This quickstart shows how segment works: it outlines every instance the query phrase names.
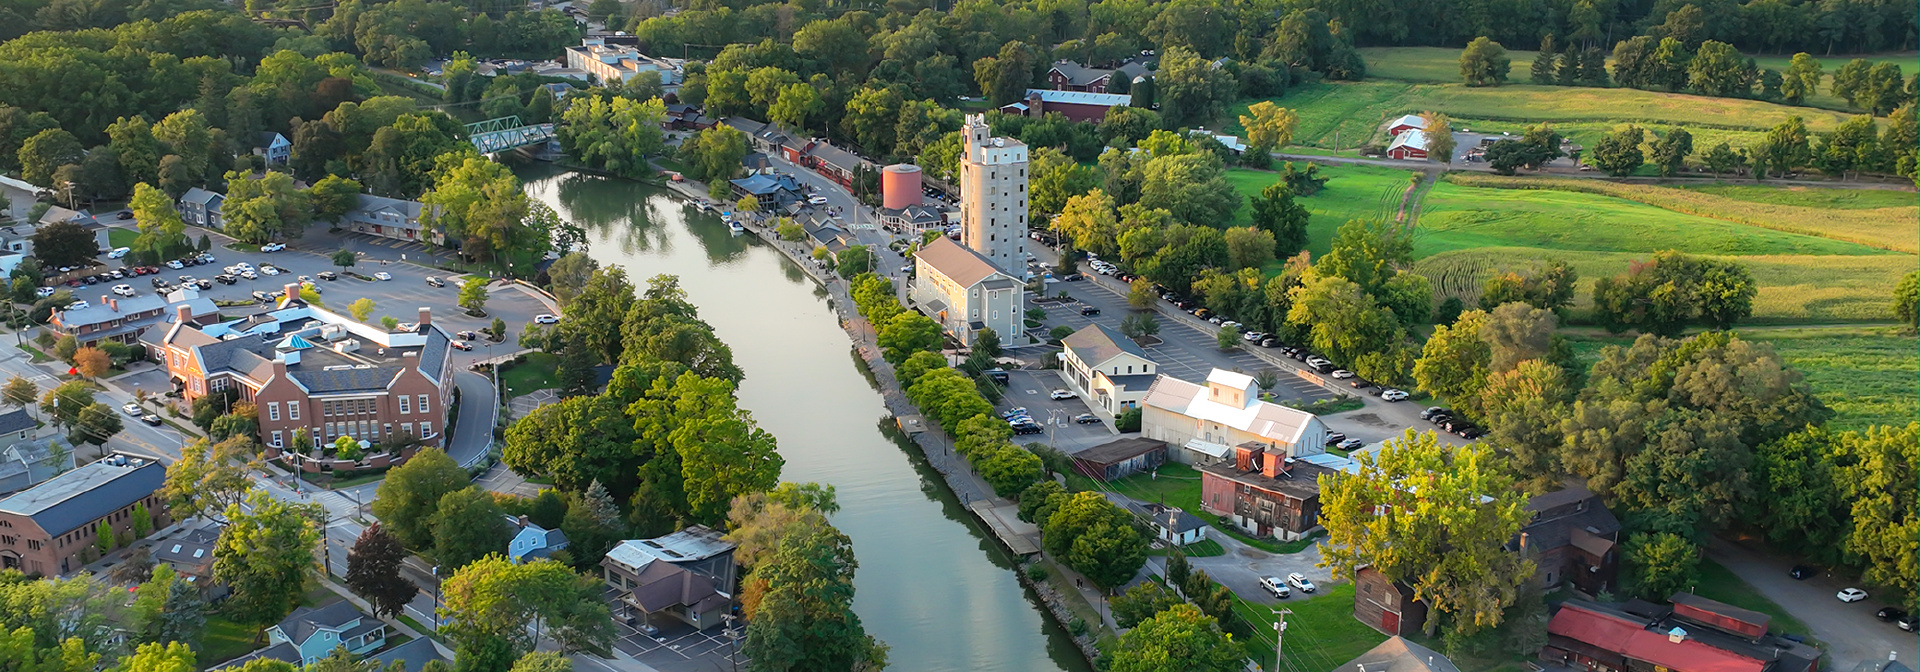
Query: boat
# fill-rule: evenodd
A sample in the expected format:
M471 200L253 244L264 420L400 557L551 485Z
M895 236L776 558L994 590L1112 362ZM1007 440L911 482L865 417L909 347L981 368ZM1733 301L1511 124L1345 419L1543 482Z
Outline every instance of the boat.
M733 234L737 235L745 233L746 229L739 221L729 220L728 223L729 227Z

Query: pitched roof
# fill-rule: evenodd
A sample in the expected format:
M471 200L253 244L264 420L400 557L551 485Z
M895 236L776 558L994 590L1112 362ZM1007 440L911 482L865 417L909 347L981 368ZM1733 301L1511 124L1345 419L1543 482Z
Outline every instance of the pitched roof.
M1192 383L1162 374L1150 388L1141 403L1191 417L1209 420L1276 441L1297 445L1305 438L1310 430L1324 427L1314 414L1264 401L1252 400L1242 409L1210 400L1208 386ZM1251 385L1251 379L1243 375L1215 369L1209 380L1214 381L1216 375L1223 374L1222 381L1246 378L1246 384Z
M1409 114L1401 117L1388 124L1388 128L1400 126L1410 126L1414 128L1424 129L1426 125L1425 119L1419 115L1413 114Z
M301 607L295 610L276 626L295 644L303 643L314 633L321 629L340 630L349 623L368 618L351 603L344 600L320 607Z
M644 610L650 613L676 606L690 607L697 611L704 611L727 599L720 595L712 578L667 562L651 562L637 574L635 585L631 588L632 600Z
M1403 132L1396 137L1387 150L1404 147L1424 151L1428 150L1428 140L1424 131L1417 129L1412 129Z
M199 187L192 187L181 196L180 201L184 203L191 203L204 206L217 199L224 200L224 196L222 194L203 189Z
M781 175L758 174L744 178L736 179L729 181L734 185L750 194L758 196L775 194L782 191L787 191L797 193L801 190L797 180L791 176Z
M0 435L33 429L38 424L23 407L11 412L0 414Z
M1177 535L1193 530L1204 528L1208 525L1201 519L1181 509L1156 503L1146 503L1134 501L1127 501L1126 509L1160 527L1168 529Z
M1450 660L1443 655L1399 636L1394 636L1338 668L1332 672L1460 672L1459 668Z
M116 454L65 473L0 501L0 511L32 518L48 534L58 536L79 528L147 497L164 484L165 467L156 462Z
M1090 67L1071 61L1061 60L1055 62L1050 71L1058 72L1067 77L1068 84L1078 86L1088 85L1103 78L1109 77L1115 72L1112 70Z
M1110 464L1146 454L1156 449L1163 450L1167 447L1166 442L1136 436L1135 437L1118 439L1083 450L1072 455L1072 459L1097 464Z
M430 661L447 661L445 657L441 656L432 639L423 637L369 656L373 660L380 661L379 669L386 670L393 662L403 662L405 672L419 672Z
M866 160L851 152L825 142L820 142L811 147L807 153L818 158L828 165L845 170L851 171L860 166L868 164Z
M914 253L915 258L925 263L937 272L963 287L969 287L996 274L1004 274L984 256L941 235Z
M293 664L297 668L303 662L299 650L291 643L283 642L219 664L209 670L216 670L237 669L254 660L260 659L269 660L277 660Z
M1692 636L1686 636L1676 643L1667 633L1649 631L1645 622L1585 601L1571 600L1562 605L1549 622L1548 631L1550 635L1563 637L1663 667L1691 672L1760 672L1767 667L1767 662L1713 646Z
M59 320L68 330L84 325L100 324L120 319L125 319L137 314L162 310L168 303L165 297L151 294L123 298L115 297L111 299L118 302L117 310L113 304L94 303L85 308L77 310L64 310L60 312ZM150 319L158 315L154 315L141 319Z
M1131 104L1131 96L1126 94L1115 94L1043 89L1027 89L1027 100L1037 95L1043 103L1055 103L1104 106L1108 107L1127 106Z
M1102 324L1096 323L1080 329L1061 341L1066 349L1071 350L1080 361L1090 367L1097 368L1107 361L1123 353L1130 354L1145 359L1149 359L1146 353L1136 342L1113 329Z

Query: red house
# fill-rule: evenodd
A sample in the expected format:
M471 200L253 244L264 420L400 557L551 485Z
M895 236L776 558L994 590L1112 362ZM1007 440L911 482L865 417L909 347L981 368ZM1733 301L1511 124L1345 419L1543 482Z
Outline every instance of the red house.
M1354 618L1380 632L1392 636L1422 632L1427 614L1427 604L1415 599L1413 589L1405 584L1394 580L1369 565L1356 571L1355 582Z

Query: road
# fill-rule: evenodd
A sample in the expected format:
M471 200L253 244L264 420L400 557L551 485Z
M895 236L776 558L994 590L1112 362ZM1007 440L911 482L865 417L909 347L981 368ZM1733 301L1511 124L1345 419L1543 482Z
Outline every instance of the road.
M458 422L448 440L447 454L463 467L471 466L485 456L492 442L499 406L494 387L487 377L467 370L458 370L453 373L460 395Z
M1714 538L1706 549L1707 557L1724 566L1807 625L1814 636L1826 644L1835 670L1850 670L1860 662L1885 660L1890 652L1897 654L1898 660L1908 663L1920 659L1920 639L1876 618L1875 613L1885 602L1872 598L1851 604L1840 602L1835 596L1839 590L1854 586L1827 576L1817 576L1799 582L1788 575L1790 561L1759 553L1736 542Z

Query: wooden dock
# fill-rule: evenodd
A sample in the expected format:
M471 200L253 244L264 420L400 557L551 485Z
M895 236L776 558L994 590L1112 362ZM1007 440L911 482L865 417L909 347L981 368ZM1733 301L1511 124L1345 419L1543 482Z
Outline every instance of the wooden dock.
M1003 503L997 506L990 502L976 502L969 505L970 510L985 523L1002 542L1016 555L1025 556L1040 552L1040 530L1033 524L1018 519L1018 506L1010 503Z

